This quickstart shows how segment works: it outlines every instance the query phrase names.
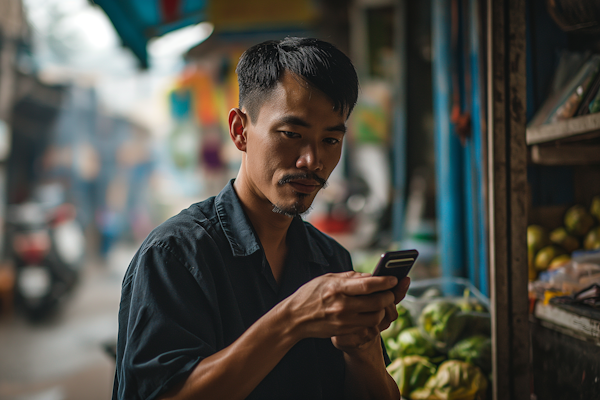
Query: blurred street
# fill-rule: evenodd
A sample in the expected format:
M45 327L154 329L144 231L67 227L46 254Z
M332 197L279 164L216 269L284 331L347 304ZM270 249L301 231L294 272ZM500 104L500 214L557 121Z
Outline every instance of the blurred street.
M341 160L328 179L328 188L316 197L306 220L347 247L357 271L371 272L383 251L416 248L421 255L410 277L416 280L440 275L437 239L431 40L431 8L428 2L412 3L406 30L415 46L407 46L407 64L396 52L398 24L405 12L393 2L314 0L242 2L147 0L0 0L0 266L0 400L102 400L111 398L115 365L109 346L116 343L121 280L136 249L154 227L196 202L217 194L239 172L243 154L231 140L228 110L239 106L236 66L243 51L259 42L291 36L323 38L353 58L360 77L361 93L347 126ZM58 313L35 324L14 306L19 302L29 315L46 316L57 302L63 301ZM399 71L405 70L412 77L407 88ZM462 258L456 258L457 268L467 268ZM407 103L394 94L406 92Z
M50 321L39 324L32 324L16 313L0 319L0 400L104 400L111 397L114 371L114 361L102 346L117 336L117 317L122 276L135 250L134 246L116 245L111 252L105 264L90 261L86 266L81 283L59 313Z

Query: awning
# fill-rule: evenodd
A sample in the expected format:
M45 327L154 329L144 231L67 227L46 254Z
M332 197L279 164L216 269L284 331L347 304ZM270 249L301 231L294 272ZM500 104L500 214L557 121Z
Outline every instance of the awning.
M206 11L208 0L90 0L102 8L113 24L124 45L131 49L140 62L141 68L148 68L147 44L149 39L186 26L206 21Z
M148 68L147 44L150 39L180 28L205 21L209 21L215 25L215 34L229 36L237 38L277 33L276 37L285 34L295 34L310 31L317 12L313 0L296 0L291 3L278 0L115 0L90 0L101 7L110 19L125 46L131 49L139 60L142 68Z

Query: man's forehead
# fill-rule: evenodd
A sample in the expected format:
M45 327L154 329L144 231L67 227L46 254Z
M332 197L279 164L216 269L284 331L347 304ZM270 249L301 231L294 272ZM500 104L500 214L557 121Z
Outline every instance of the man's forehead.
M263 93L260 99L256 99L260 103L256 109L255 121L250 117L253 124L257 123L262 110L267 109L276 105L280 105L286 99L288 99L290 94L302 94L311 97L317 94L326 97L331 105L331 111L336 111L347 121L348 115L344 116L343 109L336 109L333 100L321 90L313 85L302 76L286 71L273 87ZM247 114L246 106L241 109Z

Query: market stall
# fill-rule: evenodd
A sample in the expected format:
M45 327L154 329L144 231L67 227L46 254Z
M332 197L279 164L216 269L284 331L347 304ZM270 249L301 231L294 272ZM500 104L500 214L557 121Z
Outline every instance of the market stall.
M600 341L600 314L598 310L598 284L600 280L600 244L598 236L600 221L600 122L598 88L600 84L600 10L594 1L533 3L529 5L529 31L531 47L528 76L529 83L528 120L526 135L528 157L527 228L531 341L532 351L532 393L539 399L591 399L600 396L598 352ZM541 42L553 42L553 48Z

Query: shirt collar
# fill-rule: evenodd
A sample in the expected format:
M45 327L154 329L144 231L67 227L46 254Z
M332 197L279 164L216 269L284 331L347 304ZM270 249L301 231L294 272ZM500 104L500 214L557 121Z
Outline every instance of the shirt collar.
M215 208L220 223L230 245L233 256L237 257L242 256L247 256L252 254L261 248L258 238L253 228L242 207L241 203L233 186L234 179L232 179L216 197L215 202ZM314 241L308 240L308 232L304 223L300 217L296 217L292 222L289 229L288 235L292 235L293 240L298 240L302 242L300 247L305 248L307 252L308 260L325 266L329 264L322 251Z
M233 256L247 256L255 252L260 249L259 241L250 222L247 217L243 209L240 201L233 187L233 178L216 197L215 202L215 208L222 228L229 242Z

